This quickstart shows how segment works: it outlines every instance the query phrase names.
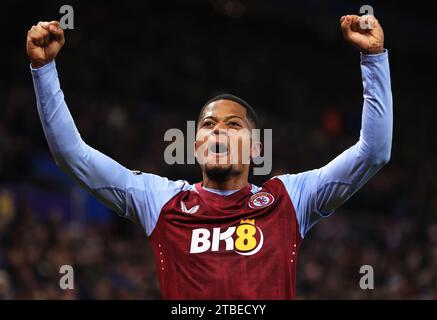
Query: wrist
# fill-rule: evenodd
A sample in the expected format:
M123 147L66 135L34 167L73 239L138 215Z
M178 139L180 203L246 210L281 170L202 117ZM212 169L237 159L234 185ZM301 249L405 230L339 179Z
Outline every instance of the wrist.
M48 63L48 61L39 59L37 60L31 60L31 64L32 68L37 69L42 67Z
M36 74L41 75L45 74L54 68L56 69L56 67L55 60L53 60L40 67L34 67L30 62L29 66L32 73L32 74Z
M388 57L388 50L384 48L384 52L379 54L366 54L362 52L360 54L360 60L362 64L371 64L380 61L386 60Z
M369 48L365 50L361 50L362 53L365 54L380 54L384 52L384 47L382 46L380 47Z

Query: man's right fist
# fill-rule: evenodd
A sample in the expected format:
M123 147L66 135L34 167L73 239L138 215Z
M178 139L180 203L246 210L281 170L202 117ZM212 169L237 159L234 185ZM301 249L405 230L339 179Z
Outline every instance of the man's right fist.
M52 21L50 22L39 22L35 27L35 25L28 31L26 44L27 54L31 62L32 68L39 68L55 59L60 50L65 43L64 32L58 21Z

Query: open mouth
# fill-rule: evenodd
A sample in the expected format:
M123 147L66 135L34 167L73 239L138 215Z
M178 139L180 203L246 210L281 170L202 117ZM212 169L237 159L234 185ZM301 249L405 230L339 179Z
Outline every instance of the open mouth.
M228 148L226 144L217 142L210 145L209 150L212 154L221 155L226 155L228 151Z

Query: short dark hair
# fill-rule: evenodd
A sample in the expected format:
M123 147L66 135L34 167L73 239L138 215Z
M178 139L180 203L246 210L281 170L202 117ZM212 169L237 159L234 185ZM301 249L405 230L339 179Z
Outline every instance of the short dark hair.
M253 125L255 129L259 128L260 123L257 115L254 109L244 100L234 95L226 93L222 94L220 94L212 98L205 103L202 108L199 114L198 124L199 122L200 124L200 119L203 113L205 108L211 103L218 100L230 100L239 104L246 109L246 116L249 121Z

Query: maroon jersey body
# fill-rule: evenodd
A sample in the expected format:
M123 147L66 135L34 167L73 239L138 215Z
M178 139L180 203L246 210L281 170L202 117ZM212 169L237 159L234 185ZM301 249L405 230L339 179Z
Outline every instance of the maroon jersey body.
M302 240L299 230L295 212L291 199L282 182L277 178L267 181L258 192L253 193L252 185L248 185L239 191L228 196L223 196L203 190L201 183L196 184L192 190L182 191L177 194L164 205L154 230L150 237L156 263L163 299L294 299L296 294L296 261L299 247Z

